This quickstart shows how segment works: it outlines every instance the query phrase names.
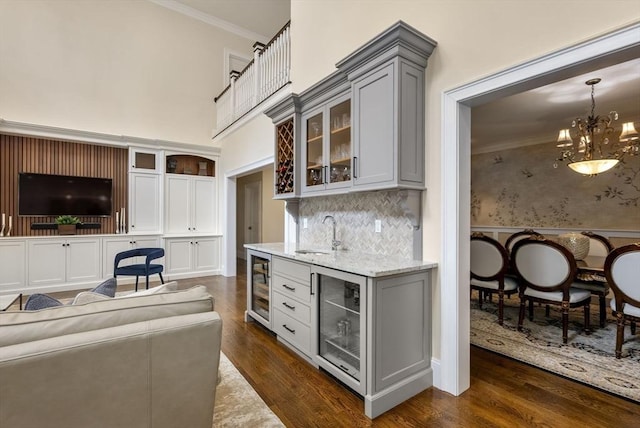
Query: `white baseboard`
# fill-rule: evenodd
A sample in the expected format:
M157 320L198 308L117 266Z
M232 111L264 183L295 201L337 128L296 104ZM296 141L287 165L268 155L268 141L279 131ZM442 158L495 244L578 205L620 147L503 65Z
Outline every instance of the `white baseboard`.
M438 389L443 390L442 386L441 369L440 364L440 360L432 358L431 363L431 367L433 370L433 387L437 388Z

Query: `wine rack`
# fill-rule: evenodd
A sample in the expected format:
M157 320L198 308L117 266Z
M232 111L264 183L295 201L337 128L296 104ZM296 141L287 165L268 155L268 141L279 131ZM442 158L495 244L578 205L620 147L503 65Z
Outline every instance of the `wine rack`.
M285 194L294 192L294 124L292 118L276 126L277 145L277 155L275 189L276 194Z

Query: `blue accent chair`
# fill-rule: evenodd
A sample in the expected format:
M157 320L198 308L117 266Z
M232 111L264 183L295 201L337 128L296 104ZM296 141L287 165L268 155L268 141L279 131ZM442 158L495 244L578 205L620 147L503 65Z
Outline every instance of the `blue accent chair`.
M146 276L146 289L149 289L149 276L155 274L159 274L161 283L165 284L162 275L163 265L159 264L152 264L150 261L163 257L165 253L164 249L160 248L139 248L118 253L115 258L114 265L114 272L113 276L115 279L118 275L123 276L136 276L136 281L135 290L138 291L138 284L139 276ZM120 261L134 257L145 257L145 262L140 264L132 264L119 267Z

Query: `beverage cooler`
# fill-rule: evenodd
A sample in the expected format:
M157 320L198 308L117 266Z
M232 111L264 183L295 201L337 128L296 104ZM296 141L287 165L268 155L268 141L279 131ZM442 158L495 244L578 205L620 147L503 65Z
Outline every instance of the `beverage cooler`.
M318 292L318 344L316 362L321 367L335 376L358 393L365 394L365 362L363 358L366 341L366 278L356 275L324 268L315 268L315 288Z
M271 328L271 279L270 275L271 263L271 255L253 250L247 250L247 314L256 321L262 324L267 328Z

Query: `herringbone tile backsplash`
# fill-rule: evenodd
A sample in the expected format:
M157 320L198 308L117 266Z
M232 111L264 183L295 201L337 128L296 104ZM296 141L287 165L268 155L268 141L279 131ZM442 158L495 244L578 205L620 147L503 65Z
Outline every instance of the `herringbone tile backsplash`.
M406 205L407 193L403 191L386 191L382 192L371 192L302 199L299 206L300 228L300 248L330 248L332 236L332 226L330 222L321 223L326 215L332 215L336 221L336 239L342 242L340 248L373 254L390 255L413 258L413 229L412 222L403 209ZM375 233L375 220L381 220L382 226L381 233ZM303 218L307 218L307 229L303 228Z

